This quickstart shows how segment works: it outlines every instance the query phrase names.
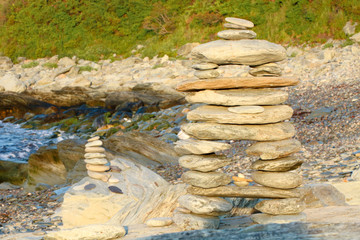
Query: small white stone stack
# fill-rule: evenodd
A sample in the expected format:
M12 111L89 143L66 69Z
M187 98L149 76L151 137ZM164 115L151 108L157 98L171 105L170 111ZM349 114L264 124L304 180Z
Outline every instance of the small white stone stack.
M187 92L186 100L191 103L201 103L205 104L187 113L187 119L193 122L181 126L181 136L188 136L188 139L178 141L175 148L180 155L179 164L191 170L183 174L182 180L190 185L188 189L189 194L179 198L180 208L174 214L174 222L185 230L208 228L217 228L219 224L218 216L231 210L232 206L220 197L239 197L270 198L275 199L260 202L256 208L263 213L275 215L290 214L299 214L303 209L303 205L299 199L300 194L294 189L301 184L301 177L291 171L300 166L302 162L287 156L300 150L300 142L292 138L295 134L295 128L287 120L291 118L293 111L291 107L283 104L288 99L288 93L278 88L296 85L299 81L293 78L279 77L282 71L276 66L276 62L284 60L286 56L286 51L282 46L262 40L251 40L257 35L249 29L255 26L250 21L234 18L226 18L225 26L232 29L219 32L218 36L226 40L219 40L197 46L192 50L192 55L203 61L193 66L200 71L213 71L218 65L239 64L251 66L250 77L215 78L216 73L209 77L185 82L178 85L177 90ZM261 186L247 186L248 182L243 175L231 177L224 173L216 171L230 163L229 159L214 154L214 152L230 148L230 145L217 140L250 140L258 142L247 149L247 154L258 156L262 159L256 161L253 166L257 171L252 174L252 179ZM227 186L233 180L236 186Z
M108 160L106 159L105 150L102 146L103 142L101 141L99 136L95 136L95 137L90 138L85 146L85 160L88 176L92 178L101 180L105 182L107 182L111 179L110 168Z

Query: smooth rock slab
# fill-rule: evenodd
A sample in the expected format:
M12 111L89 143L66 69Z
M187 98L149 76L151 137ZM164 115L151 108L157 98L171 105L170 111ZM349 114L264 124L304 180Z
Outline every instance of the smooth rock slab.
M86 148L91 147L99 147L103 145L103 142L100 140L97 140L89 142L86 144L85 145Z
M238 106L234 107L228 107L227 109L229 112L241 114L252 114L261 113L265 111L265 108L260 106Z
M85 153L84 157L87 159L98 158L106 158L106 155L102 153Z
M70 229L66 229L58 231L52 232L48 232L44 238L46 240L102 240L113 239L122 237L126 234L126 230L121 226L117 225L103 224L96 224L92 225L87 225L87 226Z
M246 27L231 23L225 23L222 25L226 28L235 29L243 29L243 30L247 29Z
M192 67L193 69L198 70L209 70L218 68L218 65L213 63L197 63L199 64L194 64Z
M302 183L302 177L295 173L291 172L268 172L256 171L251 174L251 177L254 181L255 182L264 186L281 189L292 189L297 187L301 185Z
M255 205L255 209L263 213L274 215L285 215L298 214L302 212L305 208L305 203L298 198L289 198L287 199L280 199L264 200Z
M276 141L285 139L290 138L295 135L295 129L291 123L280 123L261 125L239 125L208 123L190 123L182 125L181 128L184 132L190 135L199 139L210 140L243 140L266 141Z
M288 156L293 153L299 152L301 148L301 144L298 140L292 139L287 139L285 140L278 141L272 142L259 142L254 144L247 149L246 150L247 155L258 156L263 160L268 160L280 158Z
M100 165L107 164L108 162L109 161L105 158L91 158L89 159L85 158L84 161L89 164L93 164Z
M231 181L231 177L224 173L218 172L209 172L205 173L196 171L188 171L182 174L182 181L190 185L199 187L204 188L212 188L220 186L229 184Z
M258 160L254 162L251 166L251 169L264 171L277 172L282 172L294 170L298 168L302 165L303 161L298 159L294 157L284 157L286 158L282 158L273 160L268 160L262 161L264 160Z
M150 219L145 222L146 225L152 227L162 227L171 225L173 222L172 218L168 217L157 217L159 218L154 218Z
M233 124L263 124L280 122L285 120L290 119L293 113L293 109L287 105L269 106L263 106L264 111L260 113L250 114L252 113L243 113L245 114L229 112L227 107L204 105L206 106L201 106L191 111L187 115L187 119L190 121L204 121L220 123Z
M232 203L229 202L222 198L214 197L209 197L197 196L188 194L180 197L179 197L178 201L181 207L185 208L196 214L201 214L215 216L219 216L225 214L231 210L233 206Z
M227 78L207 79L191 80L185 81L179 84L176 88L177 91L189 91L200 90L209 89L207 90L214 89L226 89L249 88L263 88L278 87L293 86L299 84L299 79L291 77L235 77L233 78Z
M110 174L109 173L99 172L90 171L88 170L87 172L88 176L94 179L103 180L101 181L108 182L106 181L110 178Z
M94 172L105 172L110 170L110 166L100 165L86 164L86 169Z
M215 105L229 106L254 105L277 105L282 103L286 101L288 97L288 93L284 91L280 90L272 89L238 89L234 90L207 90L196 92L188 93L185 98L190 103L203 103Z
M215 78L216 78L221 74L216 70L197 70L199 71L195 71L194 76L200 79Z
M105 151L106 150L102 147L86 147L85 150L86 153L104 153Z
M216 170L220 168L228 165L231 161L231 159L226 157L227 156L220 156L213 154L215 155L186 155L179 158L179 165L186 168L193 170L204 172L207 172Z
M226 150L231 148L231 145L227 143L224 143L212 141L197 140L191 139L187 139L183 140L180 140L176 142L175 141L175 146L174 148L177 153L181 155L196 154L200 155L201 154L206 154L213 153L219 151Z
M294 215L272 215L261 213L257 214L255 214L251 215L251 219L256 223L261 224L272 224L270 223L284 224L294 222L301 222L306 221L306 214L302 213Z
M87 140L87 142L91 142L95 141L100 140L100 137L99 136L95 136Z
M254 27L254 23L248 20L239 18L231 17L226 17L225 20L226 22L234 24L240 26L247 28L251 28Z
M186 191L190 194L203 196L214 197L229 197L252 198L295 198L300 197L300 193L297 189L291 190L287 190L271 188L260 186L249 186L245 187L231 186L221 186L219 187L206 189L197 187L190 186Z
M256 37L256 33L254 31L250 30L237 30L232 29L228 30L224 30L217 33L217 36L223 39L230 40L235 40L248 39L252 39Z
M262 65L252 68L249 72L250 74L256 77L277 76L275 77L281 76L282 71L278 64L274 63L270 63Z
M186 231L192 230L209 229L216 229L219 227L220 221L218 217L207 216L203 215L190 214L180 213L179 212L174 214L173 219L174 223L183 230Z
M261 65L266 63L282 61L282 60L286 59L286 51L281 45L269 42L265 40L252 40L244 39L242 40L219 40L206 43L193 48L191 53L194 58L205 62L209 62L221 65L226 64L258 65Z

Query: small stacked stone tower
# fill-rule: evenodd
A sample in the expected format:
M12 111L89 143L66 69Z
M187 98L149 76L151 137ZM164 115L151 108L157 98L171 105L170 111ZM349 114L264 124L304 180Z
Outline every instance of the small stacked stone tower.
M185 230L209 228L218 228L220 215L228 213L232 208L231 204L221 197L267 198L272 200L263 200L254 207L263 213L253 215L253 221L277 215L289 215L290 219L301 220L304 206L300 199L300 193L296 188L302 183L302 179L297 173L291 172L301 165L302 161L296 159L290 155L300 150L300 142L294 139L295 129L287 120L291 118L293 111L291 107L283 104L288 98L288 93L281 88L296 85L299 81L293 78L281 77L281 68L275 63L286 59L286 51L282 46L263 40L254 40L256 33L250 30L254 25L251 21L235 18L227 18L224 26L230 29L219 32L218 36L223 39L200 45L193 49L192 54L199 62L193 66L196 70L195 75L200 79L184 82L177 87L178 91L186 92L186 100L191 103L202 103L205 104L189 112L186 118L192 122L181 126L182 136L188 136L177 142L175 148L181 156L179 160L180 165L191 170L183 173L182 180L190 185L187 195L180 197L178 201L181 207L174 212L174 222ZM252 180L259 185L248 186L249 180L242 176L230 176L216 170L229 164L231 159L213 154L217 151L229 149L231 145L217 140L247 140L256 141L245 153L261 158L252 164ZM250 70L247 77L219 78L218 66L227 64L250 65Z

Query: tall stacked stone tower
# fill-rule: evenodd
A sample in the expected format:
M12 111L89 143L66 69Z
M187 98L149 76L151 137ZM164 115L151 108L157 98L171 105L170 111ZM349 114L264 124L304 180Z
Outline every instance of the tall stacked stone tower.
M288 94L282 87L297 85L298 80L293 78L281 77L281 70L276 62L284 60L286 56L286 51L282 46L263 40L254 40L256 33L250 30L254 25L251 21L235 18L227 18L224 26L230 29L219 32L218 36L223 39L200 45L193 49L192 54L198 62L194 67L196 71L194 75L200 79L184 82L178 86L176 90L186 92L186 100L191 103L200 103L204 104L188 113L187 119L193 122L181 126L182 134L188 138L178 141L175 147L178 153L182 155L179 160L180 165L191 170L183 173L182 180L190 185L188 194L179 198L180 207L174 212L174 222L185 230L209 228L219 228L219 216L227 213L232 209L232 205L222 197L267 198L254 207L262 213L252 216L255 223L261 219L284 215L291 219L297 220L301 219L304 206L300 199L300 193L296 188L301 185L302 181L301 177L293 171L301 165L302 161L290 156L301 149L300 142L294 139L295 129L289 121L293 113L292 107L283 104L288 98ZM223 156L215 155L216 151L229 149L230 145L218 140L250 140L256 142L246 150L247 154L260 157L252 165L252 179L257 185L248 186L248 180L241 176L232 177L216 170L229 164L231 160ZM250 70L247 77L221 78L217 70L218 66L227 64L250 65Z

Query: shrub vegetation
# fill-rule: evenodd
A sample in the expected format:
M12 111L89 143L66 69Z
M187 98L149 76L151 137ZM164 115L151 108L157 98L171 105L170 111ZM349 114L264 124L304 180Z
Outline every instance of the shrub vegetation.
M0 51L13 59L22 56L29 58L37 58L56 55L62 57L75 55L81 58L92 60L111 57L115 53L119 56L128 57L137 44L145 45L145 48L139 51L143 56L165 55L176 56L176 49L188 42L203 42L216 39L216 32L223 29L222 25L225 17L231 16L249 19L255 23L254 31L258 33L258 38L284 44L323 43L329 38L340 39L347 39L342 28L348 20L360 22L360 0L354 0L209 0L85 0L0 0ZM356 29L360 31L360 23Z

